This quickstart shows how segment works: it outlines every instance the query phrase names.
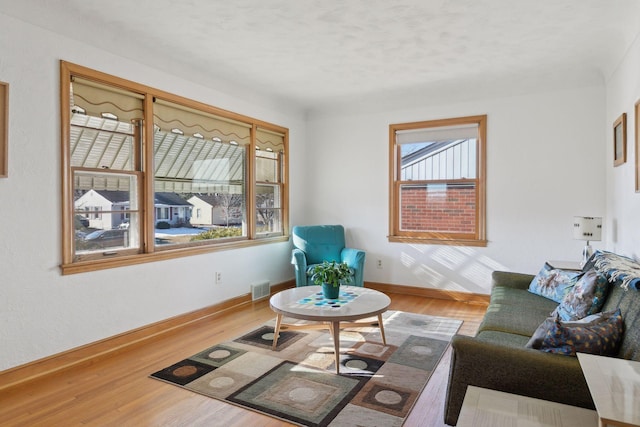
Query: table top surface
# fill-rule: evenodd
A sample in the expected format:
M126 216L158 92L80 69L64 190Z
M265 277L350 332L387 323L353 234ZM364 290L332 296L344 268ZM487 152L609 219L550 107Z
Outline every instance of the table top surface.
M640 362L583 353L578 353L577 355L599 417L611 423L623 423L620 425L640 426Z
M271 297L270 302L272 310L282 315L298 319L320 321L341 321L356 320L380 314L387 310L391 301L389 297L383 293L373 289L355 286L343 286L340 291L341 295L338 300L327 300L322 297L322 286L309 286L292 288L279 292Z
M457 427L489 427L504 426L527 427L541 426L548 427L554 426L561 427L596 427L598 423L596 411L558 403L472 386L468 386L460 416L457 423Z

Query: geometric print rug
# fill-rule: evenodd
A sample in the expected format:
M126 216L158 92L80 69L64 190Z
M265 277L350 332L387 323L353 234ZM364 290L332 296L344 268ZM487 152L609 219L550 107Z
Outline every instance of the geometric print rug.
M274 327L273 320L231 341L213 345L194 355L150 375L153 378L232 404L304 426L401 426L449 344L451 338L460 328L462 320L396 311L388 311L382 314L387 344L383 346L378 326L370 326L342 329L340 333L340 375L335 375L335 359L333 339L327 329L281 330L276 350L272 350ZM282 323L312 323L285 318Z

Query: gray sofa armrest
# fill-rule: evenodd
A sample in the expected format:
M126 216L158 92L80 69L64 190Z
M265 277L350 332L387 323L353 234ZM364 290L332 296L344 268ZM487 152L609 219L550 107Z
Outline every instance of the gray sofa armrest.
M468 385L486 388L593 409L594 405L577 358L547 353L536 350L503 345L493 342L485 342L478 338L457 335L452 338L452 351L450 372L445 405L445 424L456 425Z
M504 271L494 271L492 274L492 288L498 286L502 286L514 288L519 289L528 289L531 282L535 276L530 274L517 273Z

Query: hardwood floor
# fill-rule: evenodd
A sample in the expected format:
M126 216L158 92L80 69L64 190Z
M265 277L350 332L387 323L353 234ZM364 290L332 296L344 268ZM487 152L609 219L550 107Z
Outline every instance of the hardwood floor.
M0 426L69 426L80 425L103 426L219 426L232 427L261 426L268 427L293 425L149 378L149 374L200 351L207 346L234 338L274 317L267 300L246 304L213 321L199 321L186 328L166 334L98 361L89 361L78 367L18 386L0 392ZM390 309L455 318L465 320L459 333L469 335L474 334L486 309L485 305L389 293L392 300ZM450 348L444 356L406 421L405 426L443 426L443 408L449 368Z

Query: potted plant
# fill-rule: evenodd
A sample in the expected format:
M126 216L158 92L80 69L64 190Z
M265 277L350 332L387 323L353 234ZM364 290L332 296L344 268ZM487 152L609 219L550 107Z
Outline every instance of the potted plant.
M318 264L313 267L310 273L311 280L317 285L322 285L323 295L328 299L337 299L339 296L339 285L351 282L353 273L352 271L345 262L325 261L321 264Z

